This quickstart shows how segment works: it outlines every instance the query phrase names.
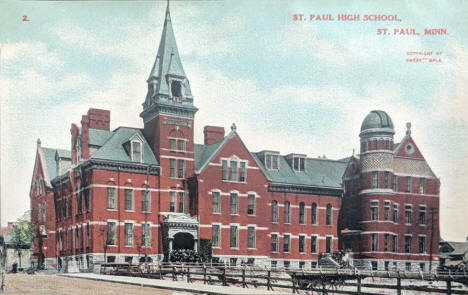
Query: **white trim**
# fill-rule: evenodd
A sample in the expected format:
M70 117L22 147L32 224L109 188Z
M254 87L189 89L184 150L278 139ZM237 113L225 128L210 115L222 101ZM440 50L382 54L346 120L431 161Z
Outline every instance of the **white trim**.
M183 160L190 161L194 161L194 159L192 158L183 157L173 156L172 155L168 156L164 155L160 155L160 158L170 159Z

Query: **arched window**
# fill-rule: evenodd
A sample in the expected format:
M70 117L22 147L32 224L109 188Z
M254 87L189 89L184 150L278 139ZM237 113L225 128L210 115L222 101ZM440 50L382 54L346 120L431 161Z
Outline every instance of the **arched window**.
M291 202L287 201L285 203L285 223L291 223L291 210L290 203Z
M277 223L278 221L278 203L275 199L272 203L272 222Z
M299 223L301 224L305 224L306 222L306 214L305 203L303 202L302 201L299 205Z
M326 225L332 225L333 217L332 206L331 204L327 204L326 209Z
M312 203L311 210L311 220L312 224L317 225L318 223L318 208L316 203Z

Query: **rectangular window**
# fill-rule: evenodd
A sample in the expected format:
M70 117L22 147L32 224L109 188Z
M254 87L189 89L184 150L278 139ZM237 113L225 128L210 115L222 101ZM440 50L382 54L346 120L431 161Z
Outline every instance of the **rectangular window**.
M117 209L116 194L116 188L109 188L107 189L108 195L108 209ZM66 217L66 214L65 215Z
M391 203L388 201L386 201L385 204L384 213L384 217L385 221L390 221L391 219Z
M177 140L173 138L171 138L169 139L170 147L170 151L176 151L177 149Z
M175 191L174 193L172 190L171 194L170 211L171 212L176 212L177 199L177 195Z
M271 168L275 170L278 170L279 168L279 155L272 155L272 164Z
M272 155L270 154L266 154L265 157L265 167L270 170L271 168L272 170Z
M379 220L379 203L378 201L375 201L371 202L371 217L373 221L375 221Z
M305 236L299 236L299 253L305 253L305 240L306 242Z
M222 180L228 180L228 164L227 160L222 160Z
M107 225L107 245L116 245L116 223L114 222L108 222Z
M311 236L311 253L317 253L318 251L318 245L317 240L318 242L317 236Z
M394 204L393 217L393 221L394 223L398 223L399 215L399 208L398 204Z
M331 205L332 204L327 204L326 209L326 225L332 225L333 221L333 209Z
M393 185L394 189L393 189L396 193L398 190L398 176L394 175L394 181Z
M406 224L412 224L412 206L410 205L406 205L405 208L405 214L406 220Z
M238 165L237 167L238 162L236 161L230 161L231 175L231 181L238 181Z
M133 246L134 236L134 227L133 223L125 223L125 245L128 246Z
M418 237L419 243L419 253L422 254L426 253L426 237L424 236L420 236Z
M249 194L248 197L248 207L247 214L250 215L255 215L256 213L256 196L253 194Z
M231 237L230 238L230 247L233 248L238 248L238 226L231 225L230 230Z
M419 223L422 225L426 225L426 206L420 206L419 211Z
M185 178L185 160L181 159L179 159L178 162L178 178Z
M333 249L332 241L332 237L326 237L326 252L328 253L332 253Z
M249 226L248 229L248 248L253 249L257 248L256 247L256 231L255 227Z
M405 236L405 253L411 253L412 243L412 237L410 236Z
M318 223L318 208L316 203L313 203L311 207L311 220L313 225L317 225Z
M285 202L285 223L289 224L291 221L291 211L290 202L286 201L288 202Z
M372 234L372 250L373 252L378 251L378 234Z
M133 211L134 209L134 193L132 189L125 189L125 210L129 211Z
M137 162L141 162L142 160L141 142L136 141L132 141L134 142L131 142L132 146L132 161Z
M406 271L411 271L411 262L407 262L406 261L405 266Z
M185 193L183 192L179 192L178 195L178 212L181 213L185 213Z
M271 234L271 251L274 252L279 252L279 250L278 235L276 234Z
M372 181L372 187L374 188L378 188L378 172L373 172L372 179L373 183Z
M420 190L421 194L426 194L426 180L425 178L421 178L420 181L420 187L421 185Z
M387 188L391 188L391 176L390 172L386 171L385 174L385 187Z
M238 208L239 210L239 198L237 193L231 193L231 214L235 215L239 213Z
M151 247L151 240L152 236L151 231L151 224L147 223L142 224L143 228L142 233L143 231L142 239L142 243L144 247L149 248Z
M212 226L212 246L215 248L219 248L221 244L220 243L220 226L219 224L215 224L213 225Z
M278 203L275 199L272 203L272 222L274 223L278 223L279 216L279 212Z
M385 252L389 252L391 251L390 249L391 243L390 238L391 238L390 234L384 234L384 250Z
M186 150L186 141L182 139L179 139L178 142L178 147L179 151L185 152Z
M395 235L393 237L393 252L397 253L398 251L398 237L399 236Z
M221 213L221 197L219 192L212 192L213 202L213 213Z
M172 178L176 178L176 159L170 159L170 177Z
M305 158L303 157L293 157L293 169L296 171L302 172L305 171Z
M283 242L283 252L290 252L290 235L284 235Z
M283 262L284 264L284 268L286 268L286 269L290 267L290 261L285 261Z
M240 176L239 181L241 182L245 182L246 180L246 164L248 163L244 162L240 162Z
M145 212L150 212L151 210L151 195L150 191L143 191L142 211Z
M412 181L413 183L412 177L407 177L407 192L412 193Z
M306 222L306 212L305 203L301 202L299 205L299 223L301 224L305 224Z
M273 260L271 262L271 268L273 269L277 267L277 261Z

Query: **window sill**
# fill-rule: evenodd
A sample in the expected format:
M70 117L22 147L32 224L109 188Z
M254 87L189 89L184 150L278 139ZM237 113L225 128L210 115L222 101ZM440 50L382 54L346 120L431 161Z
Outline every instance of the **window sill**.
M115 209L109 209L108 207L107 211L117 212L119 210Z
M213 246L212 249L221 249L221 247L219 246Z
M134 246L132 245L126 245L123 247L128 248L134 248Z
M246 250L255 251L258 249L256 248L249 248Z
M213 215L221 215L221 212L212 212Z
M231 250L235 250L237 251L240 249L237 247L230 247Z
M237 213L232 213L229 215L234 216L239 216L239 214Z
M107 247L115 248L118 246L116 245L107 245Z
M249 214L246 216L251 217L256 217L256 214Z
M125 212L135 212L135 210L125 210Z
M273 221L272 220L272 224L278 224L277 220L276 222L274 221Z
M231 183L245 184L248 182L246 181L241 181L227 180L221 180L224 182Z
M142 213L146 214L151 213L153 212L151 211L142 211Z

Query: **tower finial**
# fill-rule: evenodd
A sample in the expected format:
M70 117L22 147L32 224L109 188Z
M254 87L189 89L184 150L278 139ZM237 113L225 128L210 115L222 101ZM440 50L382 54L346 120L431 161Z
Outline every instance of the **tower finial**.
M37 140L37 147L41 147L41 141L39 137Z
M237 129L237 127L235 123L232 123L231 128L232 131L236 131Z
M411 124L412 123L408 122L406 124L407 129L406 131L406 135L409 136L411 135Z

